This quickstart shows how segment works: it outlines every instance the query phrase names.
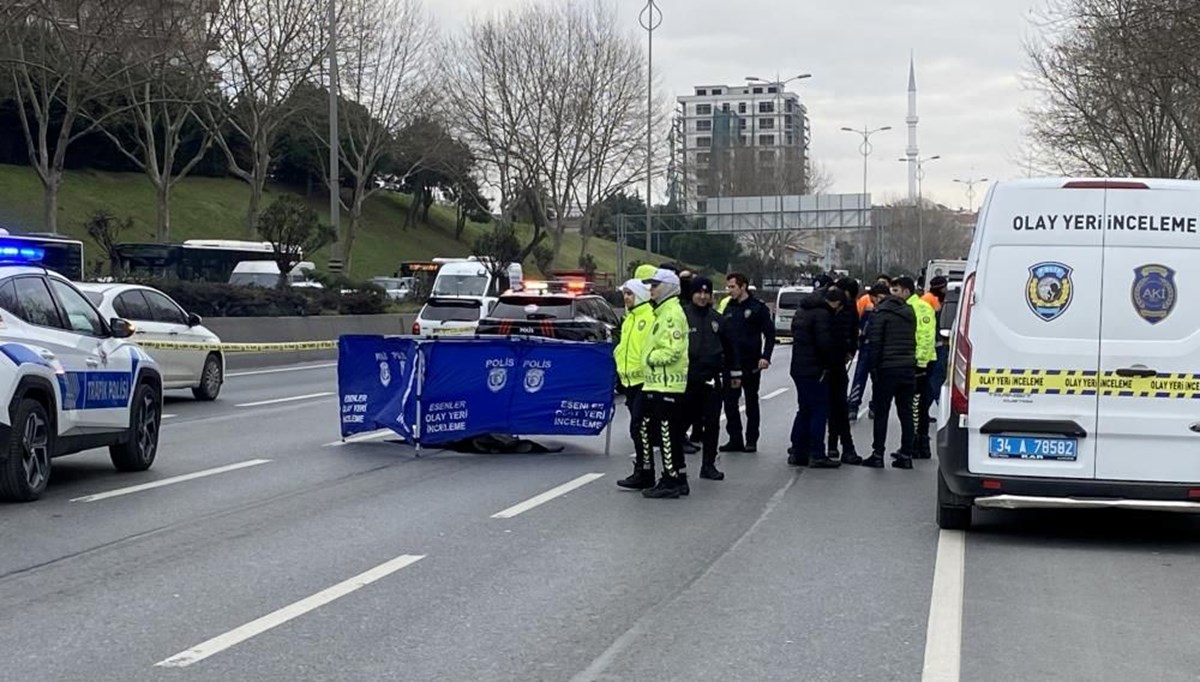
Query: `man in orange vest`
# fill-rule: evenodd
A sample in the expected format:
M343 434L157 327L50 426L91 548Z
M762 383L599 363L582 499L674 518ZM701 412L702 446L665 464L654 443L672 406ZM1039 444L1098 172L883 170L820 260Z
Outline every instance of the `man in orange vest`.
M891 279L887 274L879 274L875 280L875 284L859 297L857 302L859 325L859 351L856 361L854 374L848 397L849 418L852 423L857 420L869 376L870 358L866 340L866 326L876 302L889 294ZM868 418L874 419L872 411Z

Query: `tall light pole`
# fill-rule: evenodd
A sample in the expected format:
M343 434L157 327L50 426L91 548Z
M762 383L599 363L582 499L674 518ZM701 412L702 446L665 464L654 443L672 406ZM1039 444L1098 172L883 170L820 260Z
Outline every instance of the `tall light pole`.
M652 211L651 206L653 151L653 139L652 135L653 117L653 34L662 25L663 15L655 0L647 0L646 6L639 15L639 24L647 31L648 39L647 85L646 158L646 236L645 247L647 252L652 252Z
M870 140L871 136L877 133L891 130L892 126L884 126L872 129L864 125L864 128L860 130L849 127L842 127L841 131L850 132L860 135L862 139L859 149L860 153L863 157L863 190L864 212L869 221L871 218L871 206L868 198L868 159L873 150L873 146ZM877 272L882 272L883 267L882 238L882 225L877 225L875 229L876 255Z
M925 163L935 161L941 159L940 154L928 157L915 159L917 170L916 176L918 193L917 204L918 231L919 247L919 266L923 269L926 263L924 240L923 217L923 181L925 174L923 167ZM901 158L900 161L908 164L913 159L905 158Z
M966 196L968 200L968 212L973 213L973 202L975 195L975 185L981 183L985 183L989 181L987 177L977 179L969 177L963 179L955 178L954 182L966 185Z
M328 264L329 270L334 273L341 272L344 266L343 237L340 227L340 180L339 157L340 147L338 102L339 90L339 80L337 56L337 33L336 0L328 0L328 29L329 33L328 50L329 78L329 138L330 220L335 235Z
M802 73L784 80L777 73L775 80L771 81L754 76L747 76L746 81L750 83L757 83L769 86L775 86L776 91L773 105L772 120L778 117L781 122L783 121L783 113L779 104L786 86L795 81L807 79L812 77L812 73ZM778 181L781 163L776 163L775 169L776 181L775 185L776 197L776 230L780 232L783 228L782 183ZM752 130L752 136L757 134L761 127L758 118L757 104L755 99L755 109L752 113L752 120L756 122L755 130ZM775 128L775 135L784 135L784 127ZM757 146L757 140L752 140L753 146ZM758 157L756 152L755 164L757 167ZM780 140L779 147L785 147Z

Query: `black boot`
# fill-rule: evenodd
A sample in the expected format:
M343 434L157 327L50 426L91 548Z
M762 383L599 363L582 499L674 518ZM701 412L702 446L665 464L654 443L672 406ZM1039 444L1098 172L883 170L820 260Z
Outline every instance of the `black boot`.
M732 441L723 445L718 448L719 452L745 452L746 450L744 443Z
M835 459L831 459L827 457L813 457L809 466L814 469L833 469L841 467L841 462Z
M872 468L881 469L885 467L884 456L880 453L874 453L869 457L861 462L861 466L868 468Z
M686 496L690 495L690 487L688 483L688 479L686 473L679 473L676 477L681 496Z
M642 491L644 498L655 499L676 499L680 497L682 493L681 487L677 479L664 475L654 487Z
M893 468L909 470L913 469L913 464L912 457L908 455L900 453L894 453L892 456L892 464Z
M702 466L700 473L700 478L719 481L724 479L725 477L724 473L720 471L712 464L707 464Z
M845 452L842 456L840 461L844 464L853 466L860 465L865 461L858 455L855 450L852 449Z
M810 462L809 457L797 454L796 453L793 447L788 447L788 464L792 466L805 467L809 466Z
M637 468L632 475L617 482L618 486L626 489L639 490L644 490L654 487L655 483L655 476L653 470L642 469Z

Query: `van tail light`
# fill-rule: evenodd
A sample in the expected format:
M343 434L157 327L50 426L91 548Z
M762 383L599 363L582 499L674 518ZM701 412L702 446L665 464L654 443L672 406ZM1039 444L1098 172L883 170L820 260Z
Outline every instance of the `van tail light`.
M416 336L421 334L421 329L419 321L414 321L412 325L412 335Z
M961 312L959 316L952 366L951 408L956 414L965 415L969 413L970 379L972 364L972 345L969 337L970 325L974 304L975 273L971 273L964 282L961 298Z

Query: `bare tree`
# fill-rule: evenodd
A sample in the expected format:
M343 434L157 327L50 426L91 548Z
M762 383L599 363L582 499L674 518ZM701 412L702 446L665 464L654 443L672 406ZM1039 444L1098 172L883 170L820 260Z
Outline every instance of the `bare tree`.
M6 12L0 39L0 73L8 81L24 135L29 160L42 185L45 230L58 233L58 195L63 179L66 154L71 144L94 132L105 120L123 113L123 107L111 105L110 98L122 90L132 75L140 71L137 61L154 48L144 39L146 24L154 19L155 11L124 0L80 0L71 4L51 0L26 0L22 12ZM89 108L102 109L101 103L110 104L97 113L87 116Z
M326 23L325 4L311 0L226 0L215 24L216 52L214 60L220 91L207 102L203 110L205 124L227 159L231 173L249 184L250 196L246 219L247 235L254 236L257 226L264 192L272 164L272 149L282 129L292 123L303 105L303 99L293 96L298 88L313 76L324 54L325 39L322 30Z
M408 175L420 167L432 149L421 148L416 155L396 155L396 139L422 117L433 113L433 85L435 37L430 18L419 0L348 0L339 23L339 97L351 105L343 108L339 123L338 151L342 173L350 179L349 198L341 192L342 178L325 178L330 190L337 191L342 208L350 214L341 236L343 258L348 269L355 234L366 200L383 188L375 181L389 152L392 165L388 170L394 183L403 184ZM327 126L314 126L314 131L329 146Z
M1027 112L1032 143L1043 163L1061 172L1162 177L1196 177L1200 161L1200 7L1187 0L1060 0L1046 12L1041 21L1042 35L1026 44L1030 68L1028 85L1042 96L1041 101Z
M825 194L831 190L834 184L835 180L827 165L819 161L813 160L809 162L809 167L806 174L806 193L814 195Z
M569 218L588 215L593 205L644 178L645 158L637 143L645 137L645 62L634 36L619 31L617 17L610 4L598 0L589 4L557 4L551 7L529 5L475 21L453 42L455 83L461 88L457 101L464 111L461 120L464 135L478 151L501 195L501 205L537 205L532 214L546 217L543 225L535 220L533 241L524 249L530 252L545 235L551 238L552 249L557 256ZM661 103L649 124L661 128L665 121L666 109Z
M207 62L213 38L213 16L203 13L205 6L176 5L150 18L146 26L148 51L135 69L126 71L120 81L121 88L115 98L128 110L126 115L109 119L100 127L119 151L146 174L156 191L156 240L161 242L169 241L171 220L170 204L172 189L201 162L211 147L213 138L204 128L198 109L210 93Z

